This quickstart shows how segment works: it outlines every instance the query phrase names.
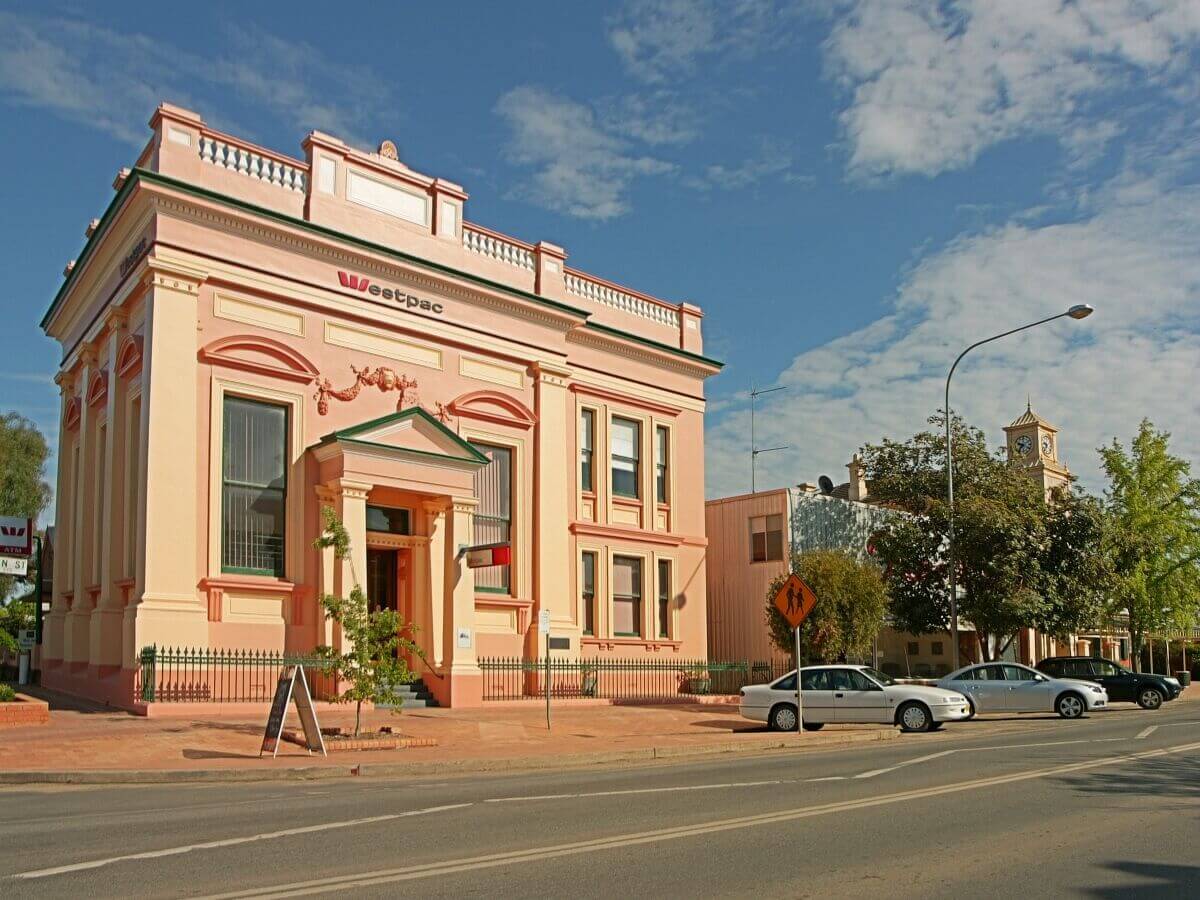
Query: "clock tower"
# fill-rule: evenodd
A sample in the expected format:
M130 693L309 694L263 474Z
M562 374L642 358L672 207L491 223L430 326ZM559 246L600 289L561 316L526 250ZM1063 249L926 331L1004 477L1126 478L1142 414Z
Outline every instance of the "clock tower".
M1048 499L1053 488L1068 485L1074 477L1067 467L1058 460L1058 449L1057 428L1031 410L1031 405L1027 404L1026 412L1004 429L1007 437L1007 450L1009 459L1026 469L1029 475L1041 483Z

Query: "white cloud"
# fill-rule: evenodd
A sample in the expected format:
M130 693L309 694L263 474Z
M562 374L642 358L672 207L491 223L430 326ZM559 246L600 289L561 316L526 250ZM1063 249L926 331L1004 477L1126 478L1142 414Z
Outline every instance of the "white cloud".
M611 21L608 35L610 43L629 72L646 83L662 83L677 77L691 75L703 61L718 57L747 57L774 43L779 37L779 24L785 13L771 0L630 0Z
M1200 396L1192 389L1200 380L1200 262L1194 236L1200 232L1200 183L1180 183L1131 167L1091 195L1087 217L1072 223L1034 226L1017 214L1003 227L960 239L915 265L900 287L890 314L862 329L797 356L776 378L790 390L762 399L757 425L759 445L791 444L793 450L760 458L759 485L792 484L826 474L844 481L846 463L857 446L887 436L902 439L916 432L941 404L946 371L956 354L973 341L1088 301L1098 311L1083 323L1065 319L974 350L955 373L951 404L999 445L1003 426L1021 414L1028 393L1036 411L1061 427L1062 458L1091 490L1101 486L1095 448L1117 436L1127 441L1144 415L1172 433L1174 450L1200 462ZM746 491L748 408L744 400L711 423L707 436L708 494L714 496Z
M815 180L814 176L801 174L793 171L794 157L790 150L774 141L764 140L756 152L736 165L730 166L715 164L707 166L702 177L690 177L684 180L690 186L703 190L715 189L730 190L740 190L765 181L779 182L800 187L810 186Z
M1085 143L1108 140L1121 126L1112 121L1081 132L1076 122L1082 111L1101 97L1126 88L1151 85L1180 101L1195 95L1179 86L1195 81L1191 55L1200 41L1200 5L1193 0L1082 0L1076 3L1030 0L860 0L840 8L824 50L830 72L849 94L849 104L839 118L849 148L848 171L863 178L910 173L931 175L968 166L989 146L1019 136L1046 134L1060 139L1075 161L1088 160Z
M602 100L597 104L606 130L634 139L651 146L688 144L700 135L701 116L694 106L672 91L656 90Z
M98 129L139 148L147 140L146 120L160 101L167 100L212 113L213 121L231 129L229 100L246 101L255 109L303 131L319 128L361 144L358 130L388 99L388 91L370 72L330 64L316 48L304 42L287 41L251 25L229 30L229 51L209 56L198 55L165 41L140 34L125 34L81 21L0 13L0 95L14 105L49 110L69 121ZM243 125L235 129L252 136L257 129Z
M636 177L669 173L675 168L671 163L633 153L627 141L602 129L590 107L536 86L521 86L506 92L497 102L496 111L511 128L512 136L506 152L513 163L535 167L535 172L521 190L530 200L550 209L583 219L606 220L623 214L631 208L628 195L631 184Z

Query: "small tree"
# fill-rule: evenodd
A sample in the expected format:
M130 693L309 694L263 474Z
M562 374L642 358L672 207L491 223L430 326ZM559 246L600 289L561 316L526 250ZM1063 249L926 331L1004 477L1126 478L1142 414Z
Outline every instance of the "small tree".
M18 650L18 632L24 629L30 629L34 627L35 621L35 609L33 603L27 599L14 599L6 604L0 598L0 650L6 650L15 654Z
M1192 478L1188 461L1169 453L1169 433L1156 431L1150 420L1143 420L1128 450L1117 441L1099 451L1109 484L1106 494L1106 509L1111 520L1107 532L1107 556L1113 571L1110 616L1128 615L1134 667L1140 669L1141 650L1146 636L1160 630L1191 628L1200 612L1200 479Z
M21 415L13 412L0 415L0 515L27 517L37 520L48 504L51 496L50 486L43 480L45 465L49 452L45 439L34 423ZM18 589L13 576L2 575L0 579L0 603Z
M887 589L880 568L872 561L861 561L845 551L814 551L794 555L791 568L815 592L817 603L801 627L801 653L809 660L836 661L867 656L883 623L888 604ZM794 647L793 631L787 621L774 605L775 594L786 579L785 575L779 577L769 588L765 601L766 620L772 641L779 650L790 654Z
M360 734L362 704L366 701L398 704L403 703L395 688L409 682L415 678L400 651L413 653L423 657L423 653L410 637L416 626L409 626L407 636L401 633L406 623L397 611L382 609L371 610L366 596L351 569L354 585L347 598L326 594L319 599L326 616L340 626L344 644L343 649L323 645L316 648L316 654L324 660L323 672L337 683L345 683L349 686L334 698L339 703L355 702L356 715L354 737ZM346 529L330 507L322 507L324 531L314 544L320 549L333 548L337 560L346 561L350 559L350 540Z

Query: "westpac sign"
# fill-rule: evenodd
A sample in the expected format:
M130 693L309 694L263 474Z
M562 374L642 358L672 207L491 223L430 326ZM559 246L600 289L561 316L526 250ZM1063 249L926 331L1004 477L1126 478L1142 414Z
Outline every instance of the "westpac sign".
M393 301L406 310L419 310L439 315L443 313L443 305L408 294L398 287L386 287L373 283L367 277L339 270L337 274L341 287L369 294L384 300Z
M23 556L29 556L32 551L32 542L33 524L31 519L6 516L0 516L0 554Z

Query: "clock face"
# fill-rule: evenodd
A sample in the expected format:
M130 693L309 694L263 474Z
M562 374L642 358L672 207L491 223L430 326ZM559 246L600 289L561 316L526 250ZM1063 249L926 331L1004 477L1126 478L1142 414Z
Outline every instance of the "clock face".
M1032 438L1026 434L1016 438L1015 445L1017 452L1023 456L1027 456L1032 449L1033 445Z
M1041 438L1041 451L1044 456L1050 456L1052 449L1052 443L1051 439L1047 434Z

